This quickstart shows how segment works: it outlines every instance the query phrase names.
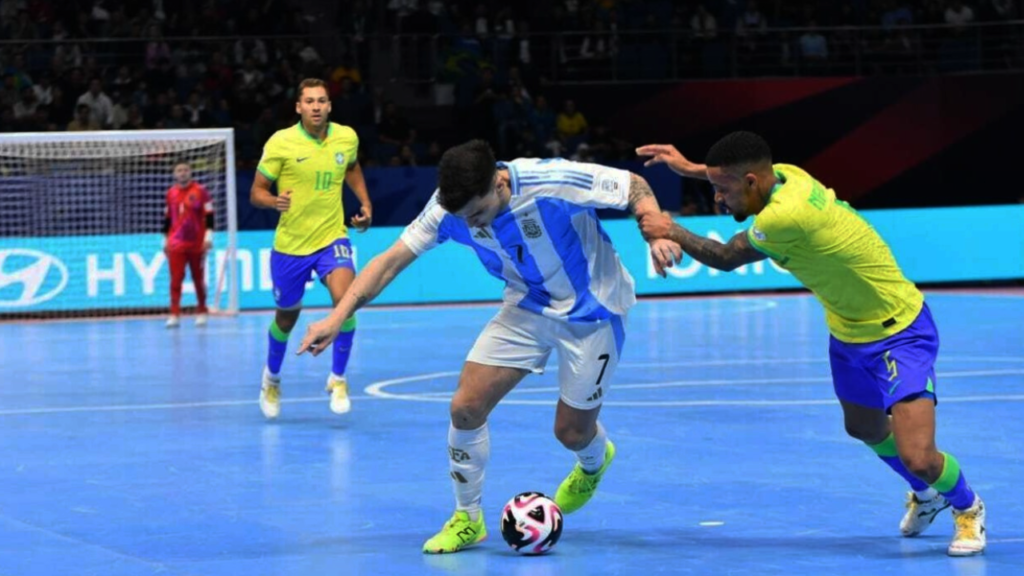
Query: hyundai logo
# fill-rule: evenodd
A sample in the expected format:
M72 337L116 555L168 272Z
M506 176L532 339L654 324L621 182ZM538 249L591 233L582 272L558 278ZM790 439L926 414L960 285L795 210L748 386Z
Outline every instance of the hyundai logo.
M35 250L14 248L0 251L0 308L12 308L27 307L47 301L57 296L65 287L69 278L67 268L61 260L49 254Z

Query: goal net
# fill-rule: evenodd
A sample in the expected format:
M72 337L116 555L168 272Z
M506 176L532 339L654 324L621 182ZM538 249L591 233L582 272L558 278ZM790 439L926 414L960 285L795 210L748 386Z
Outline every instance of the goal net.
M163 247L163 223L167 190L173 183L173 165L181 160L191 163L193 178L208 189L214 201L215 219L214 248L207 255L205 273L210 311L234 314L238 309L235 252L237 236L233 129L212 129L208 130L109 131L105 132L0 134L0 317L49 317L92 316L165 312L169 306L169 273ZM193 283L187 274L182 304L185 308L196 305Z

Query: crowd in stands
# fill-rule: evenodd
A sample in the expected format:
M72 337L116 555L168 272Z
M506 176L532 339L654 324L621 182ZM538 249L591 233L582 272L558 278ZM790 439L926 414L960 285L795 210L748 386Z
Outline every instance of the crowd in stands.
M910 25L935 23L949 25L930 33L952 37L971 22L1017 19L1021 12L1016 0L924 0L912 3L899 0L529 0L351 0L341 3L311 0L0 0L0 132L169 128L235 127L239 162L252 167L271 133L294 122L294 89L303 77L320 76L329 80L333 120L357 128L364 165L411 166L435 164L446 144L472 135L490 140L501 157L558 156L609 162L631 157L631 146L612 135L593 114L566 97L551 102L549 88L559 83L595 81L665 78L670 68L676 76L699 77L746 69L762 74L792 73L786 62L801 64L796 73L872 73L910 61L914 43L926 39ZM420 90L438 83L452 86L451 125L445 130L417 125L415 114L388 97L388 89ZM386 78L373 78L373 55L384 45L395 51L388 57L398 65ZM877 68L851 69L854 54L904 53L906 59L882 59ZM998 45L997 57L1016 58L1015 47ZM871 33L836 30L846 26L872 26ZM399 39L392 43L373 42L385 35ZM789 32L770 34L775 28L797 28Z

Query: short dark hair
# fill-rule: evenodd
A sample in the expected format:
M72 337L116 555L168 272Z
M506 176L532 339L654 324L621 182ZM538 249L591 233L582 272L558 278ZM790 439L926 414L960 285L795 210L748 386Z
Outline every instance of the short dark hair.
M475 139L448 149L441 157L438 169L439 204L451 214L463 209L474 197L482 197L490 191L496 170L496 160L490 145L484 140Z
M768 143L760 136L751 132L737 131L729 134L717 141L710 149L705 159L705 164L709 167L721 167L725 168L763 163L772 164L772 154Z
M327 92L327 85L324 80L317 78L307 78L302 80L298 86L296 94L296 102L301 101L305 88L324 88Z

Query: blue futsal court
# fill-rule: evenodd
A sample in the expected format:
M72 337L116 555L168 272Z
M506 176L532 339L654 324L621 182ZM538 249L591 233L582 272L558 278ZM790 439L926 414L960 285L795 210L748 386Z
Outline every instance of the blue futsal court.
M1024 297L1019 292L928 292L942 340L939 368L939 447L956 455L987 505L989 547L984 557L956 559L944 555L953 527L946 512L925 536L910 540L898 536L906 486L865 447L844 435L841 414L831 392L823 311L813 298L802 294L642 301L630 316L624 357L606 399L602 420L619 451L593 502L567 519L561 542L548 557L521 558L506 547L497 530L498 510L511 495L532 489L552 494L574 461L552 436L557 371L529 378L498 407L491 419L492 454L483 502L491 538L480 547L449 556L424 556L419 549L454 510L446 452L447 402L464 356L496 305L373 309L362 312L350 374L354 411L342 418L331 413L323 389L331 358L288 357L284 367L282 416L276 423L265 422L256 403L271 312L212 319L209 327L165 330L162 318L0 324L0 351L4 380L0 395L0 575L291 575L490 574L536 576L589 574L1018 576L1024 573L1024 503L1017 484L1024 459ZM295 334L324 312L307 311Z

